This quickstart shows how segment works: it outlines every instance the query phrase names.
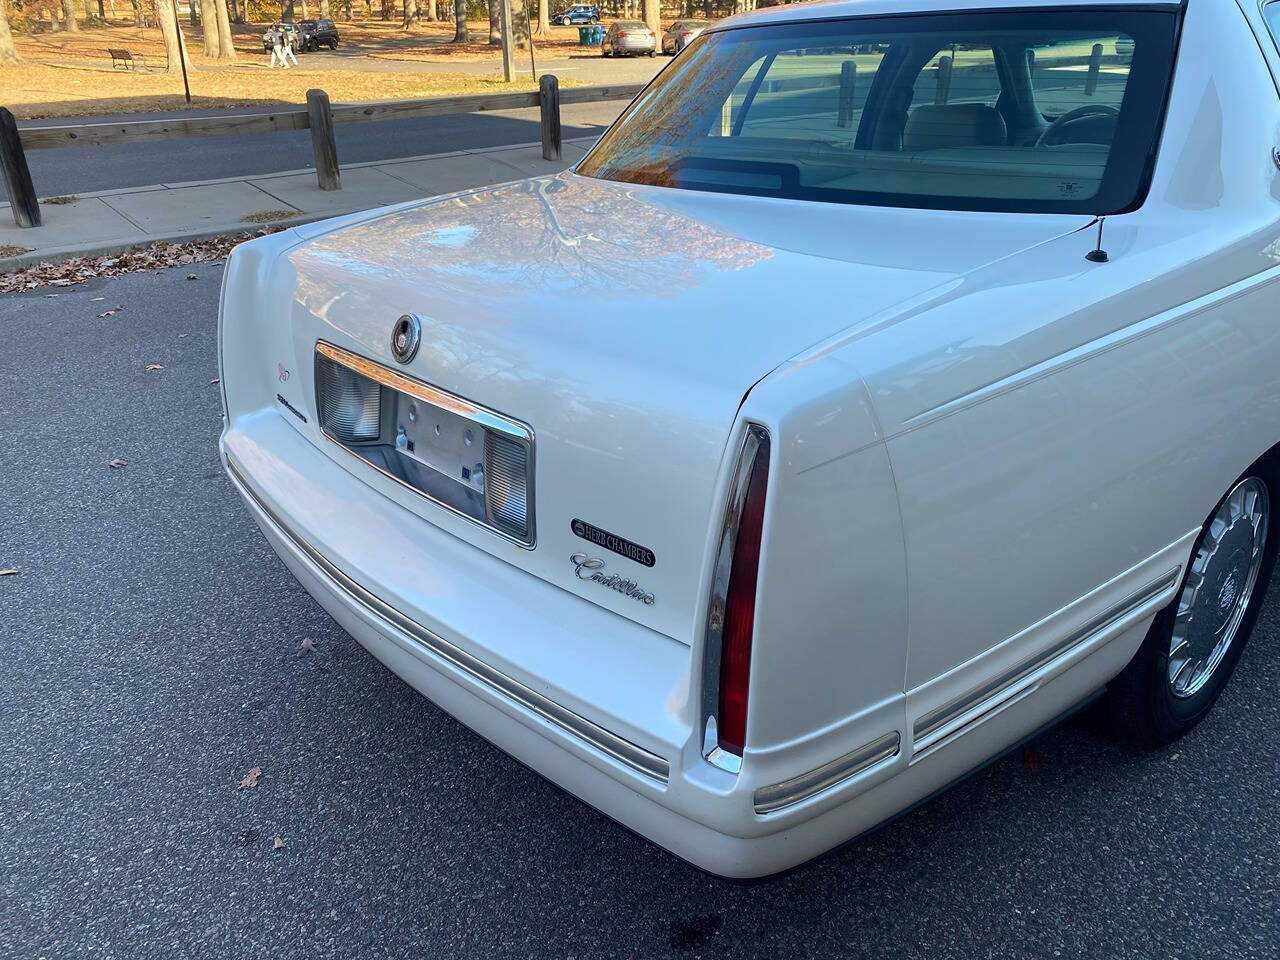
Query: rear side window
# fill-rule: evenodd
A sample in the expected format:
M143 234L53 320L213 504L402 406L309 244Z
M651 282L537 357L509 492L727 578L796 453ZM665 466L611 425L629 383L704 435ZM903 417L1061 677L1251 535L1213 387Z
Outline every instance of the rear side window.
M633 104L577 169L584 175L683 188L837 202L936 208L1101 214L1125 210L1141 202L1164 111L1174 56L1176 12L1107 7L1046 12L971 13L790 23L705 32Z

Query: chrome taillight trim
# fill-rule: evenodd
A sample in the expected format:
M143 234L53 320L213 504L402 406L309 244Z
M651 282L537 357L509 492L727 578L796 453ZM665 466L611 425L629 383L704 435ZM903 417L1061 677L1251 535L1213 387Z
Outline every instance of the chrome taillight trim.
M703 642L701 695L701 727L703 731L703 757L719 768L735 774L741 769L741 757L720 748L717 727L725 604L740 521L756 457L761 448L768 449L770 441L767 429L755 424L747 424L741 444L726 504L713 570Z
M669 782L670 766L667 760L614 733L543 695L480 660L403 614L342 571L285 521L252 486L234 460L228 456L226 460L229 473L242 495L257 509L283 539L290 543L338 590L378 619L450 665L500 695L523 706L551 725L631 770L663 785Z
M317 340L315 351L317 359L322 356L381 384L470 420L488 431L501 434L526 449L526 498L527 538L518 537L489 522L479 520L405 482L352 450L343 441L320 425L323 435L357 460L400 486L458 516L520 547L533 549L536 545L535 488L535 437L531 427L491 409L406 375L322 340ZM315 399L318 411L320 404L318 394ZM317 391L319 379L315 378Z
M839 785L844 782L899 753L901 737L895 730L854 751L798 776L779 783L758 788L754 795L753 805L756 814L767 814L786 808Z

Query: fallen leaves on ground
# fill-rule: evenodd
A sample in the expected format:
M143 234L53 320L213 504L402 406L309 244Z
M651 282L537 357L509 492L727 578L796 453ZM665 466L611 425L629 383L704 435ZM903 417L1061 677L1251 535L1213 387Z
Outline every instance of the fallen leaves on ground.
M0 293L22 292L43 286L67 286L95 279L111 277L138 271L155 270L204 262L215 262L225 259L236 245L249 239L280 231L281 226L180 243L162 242L107 256L77 257L57 262L44 262L0 275ZM118 306L99 317L109 316L124 307Z
M107 464L110 469L119 469L125 467L129 462L127 459L116 457L109 460Z
M164 365L156 362L154 362L145 364L145 372L157 372L165 369Z
M256 788L262 773L261 767L253 767L239 782L238 789L245 789Z
M285 849L285 844L283 840L280 836L275 836L273 840L273 849L276 850Z
M246 222L265 223L288 219L298 215L300 211L293 209L280 209L276 208L255 211L245 215L242 220Z
M18 575L20 572L19 568L5 568L0 570L0 577L2 577Z
M311 652L315 651L316 647L314 641L308 637L304 637L297 647L297 657L300 658Z
M198 275L193 273L188 273L186 276L186 280L191 281L199 279Z

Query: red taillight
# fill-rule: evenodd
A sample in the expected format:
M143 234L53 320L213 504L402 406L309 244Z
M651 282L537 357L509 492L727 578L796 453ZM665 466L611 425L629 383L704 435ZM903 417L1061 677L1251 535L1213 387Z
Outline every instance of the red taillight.
M721 652L719 702L717 722L718 746L740 757L744 751L754 615L768 473L768 444L766 439L756 449L740 517L726 596Z
M628 33L624 32L620 32L616 35L619 39L626 38L628 37Z
M695 35L691 32L684 32L681 34L682 38L689 38Z

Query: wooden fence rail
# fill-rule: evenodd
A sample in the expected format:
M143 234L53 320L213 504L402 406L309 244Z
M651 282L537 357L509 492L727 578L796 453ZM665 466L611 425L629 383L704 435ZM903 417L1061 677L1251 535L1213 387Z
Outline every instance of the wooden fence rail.
M320 189L340 189L334 126L347 123L416 118L537 107L542 105L541 90L549 87L545 85L538 91L441 97L330 106L324 91L309 91L307 108L286 110L272 113L136 121L123 123L94 123L16 128L19 142L10 141L0 152L0 168L9 190L11 206L19 227L39 224L38 206L28 178L19 174L27 169L24 151L199 137L219 137L311 129L316 157L333 161L323 169L316 163ZM632 99L645 87L641 84L560 88L554 77L548 77L557 96L554 123L544 108L541 119L544 158L560 157L559 105ZM34 212L35 223L23 223L18 211ZM548 131L554 131L554 143L548 143ZM322 118L318 124L312 123L312 115ZM324 100L318 103L313 94Z

